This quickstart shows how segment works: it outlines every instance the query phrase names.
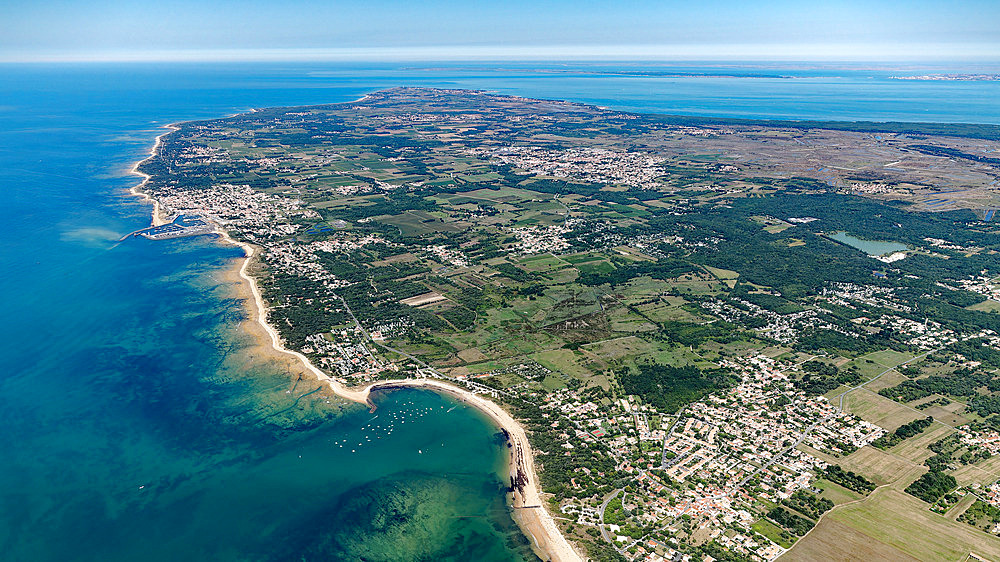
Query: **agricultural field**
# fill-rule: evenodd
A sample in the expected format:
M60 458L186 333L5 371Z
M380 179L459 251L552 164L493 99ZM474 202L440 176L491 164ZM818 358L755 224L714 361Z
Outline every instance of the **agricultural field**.
M823 532L813 532L781 560L804 560L808 558L797 558L797 549L803 554L814 552L819 545L809 544L815 542L829 548L835 537L840 536L856 550L834 550L848 553L843 560L864 560L867 553L889 555L881 559L912 559L929 561L942 560L964 560L970 552L992 559L1000 558L1000 539L966 525L927 511L919 500L892 488L883 488L873 493L867 500L833 510L825 517L837 526Z
M815 124L717 120L633 114L579 104L464 91L401 88L377 92L347 104L267 109L223 119L184 123L142 167L165 213L198 215L259 250L251 268L270 307L268 318L286 344L346 387L405 377L440 378L497 401L524 425L532 442L545 500L566 532L595 558L640 560L647 548L665 557L668 546L696 560L725 551L741 559L767 560L791 546L782 559L959 560L971 551L1000 560L1000 539L933 512L971 510L965 486L988 487L1000 478L1000 456L991 452L1000 421L1000 306L990 299L1000 267L997 223L983 220L982 205L999 205L993 164L978 155L997 149L980 127L907 124ZM824 236L834 231L910 247L903 260L887 263ZM593 515L616 489L622 493L610 514L619 536L606 542L608 527ZM928 213L928 200L946 196L947 206ZM784 490L798 494L796 508L782 502ZM856 188L874 182L887 187L871 193ZM837 505L821 516L814 507Z

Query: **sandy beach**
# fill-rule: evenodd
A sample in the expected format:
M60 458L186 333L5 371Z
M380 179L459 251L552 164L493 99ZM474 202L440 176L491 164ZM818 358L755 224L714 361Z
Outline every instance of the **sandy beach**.
M371 405L370 394L378 390L404 387L428 389L453 396L482 412L508 434L510 446L508 474L516 476L521 474L524 485L512 493L511 503L514 510L514 519L531 542L535 551L542 559L557 562L582 561L583 557L578 554L560 532L542 500L539 481L535 470L532 451L524 428L498 405L472 392L436 379L406 379L377 382L360 389L348 388L313 365L305 355L285 347L277 331L267 321L267 308L255 279L246 272L256 251L253 246L234 240L226 232L220 232L223 241L242 247L246 255L239 268L238 275L252 295L251 311L253 319L266 336L271 348L276 352L295 359L308 371L327 384L336 395L361 404Z
M531 542L535 551L542 559L557 562L583 560L561 533L543 502L534 465L533 456L527 436L522 426L497 404L478 395L440 380L432 379L404 379L393 381L381 381L368 386L362 391L366 396L374 390L404 387L423 388L450 395L481 411L498 426L507 432L510 446L509 472L512 476L523 475L524 486L517 489L512 493L512 506L514 510L514 519Z
M237 241L220 229L218 233L224 242L241 247L246 255L239 264L238 275L242 286L249 290L248 307L254 332L260 332L263 346L282 358L314 375L318 380L327 384L333 393L348 400L371 406L370 396L373 391L403 387L422 388L453 396L483 413L508 435L510 450L508 473L519 482L511 496L514 519L530 541L535 552L541 559L556 562L582 561L583 557L575 550L561 533L542 500L539 481L535 469L532 451L524 428L508 413L495 403L469 391L436 379L406 379L377 382L363 388L349 388L313 365L305 355L285 347L279 333L268 322L268 309L255 278L247 272L257 251L252 245ZM132 172L143 177L143 181L131 189L131 193L151 201L153 205L153 226L165 223L158 201L141 191L150 177L137 169L145 159L133 167ZM166 125L171 130L158 136L150 154L152 158L161 144L163 136L178 128L173 125Z
M162 143L162 138L174 131L179 130L175 124L169 124L164 126L168 130L155 138L154 144L150 150L149 154L146 158L135 163L129 172L143 178L141 182L130 189L129 193L150 202L153 206L151 217L151 226L159 226L167 223L162 213L159 202L143 191L143 189L150 179L150 176L140 171L139 166L144 162L155 156Z

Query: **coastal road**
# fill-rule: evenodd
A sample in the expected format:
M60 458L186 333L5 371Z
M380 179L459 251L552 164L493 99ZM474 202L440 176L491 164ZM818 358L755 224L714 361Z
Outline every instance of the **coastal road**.
M604 540L613 545L615 544L614 540L606 529L604 522L604 515L608 504L617 496L625 490L623 489L617 489L604 500L600 506L599 510L600 530Z

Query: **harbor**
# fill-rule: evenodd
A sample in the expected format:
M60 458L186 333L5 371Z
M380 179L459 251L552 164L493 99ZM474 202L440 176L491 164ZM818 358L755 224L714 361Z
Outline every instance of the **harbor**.
M166 224L144 228L129 233L120 238L119 242L133 236L140 236L152 240L162 240L216 233L215 226L201 217L193 216L179 215Z

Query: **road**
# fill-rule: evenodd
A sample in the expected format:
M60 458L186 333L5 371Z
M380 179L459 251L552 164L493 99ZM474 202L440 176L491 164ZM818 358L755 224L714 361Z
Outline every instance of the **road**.
M666 444L680 420L684 411L684 407L683 407L677 411L675 419L665 434L663 448L661 463L661 469L668 468L668 464ZM673 460L676 462L676 458Z
M784 449L759 468L747 476L737 484L736 489L741 487L752 478L772 465L793 449L797 447L817 426L827 421L838 414L843 411L843 400L846 395L875 381L891 371L936 352L944 348L938 348L916 356L893 367L888 368L872 378L860 384L850 388L838 396L840 397L836 408L836 413L820 419L812 424L803 431L792 445Z
M365 338L375 345L413 361L423 368L429 371L439 378L458 384L463 384L471 389L495 395L500 394L508 396L515 396L508 391L491 387L469 380L458 379L445 375L415 356L411 354L384 344L375 340L359 321L346 301L343 297L336 295L338 299L342 302L346 310L359 330L364 334Z
M614 546L615 544L614 538L607 532L604 522L604 515L608 504L617 496L625 490L623 489L617 489L602 502L598 511L599 513L600 529L603 539Z
M893 367L888 368L869 380L847 390L839 396L838 411L842 411L844 397L851 392L860 388L862 388L880 378L884 375L903 366L941 350L942 348L938 348L914 357Z

